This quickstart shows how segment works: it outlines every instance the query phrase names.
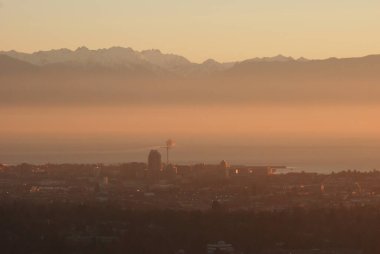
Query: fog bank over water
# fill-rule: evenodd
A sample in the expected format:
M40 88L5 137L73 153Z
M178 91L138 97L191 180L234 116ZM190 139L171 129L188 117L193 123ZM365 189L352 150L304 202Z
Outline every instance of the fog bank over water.
M235 164L277 164L286 165L307 171L326 171L350 169L369 170L376 168L380 169L380 122L378 118L379 106L342 105L338 106L264 106L257 105L203 106L157 106L89 107L1 107L0 112L3 120L0 129L0 161L5 163L90 162L116 163L134 161L145 161L150 148L159 147L169 137L176 139L178 144L173 153L173 163L196 163L200 162L217 163L224 158Z

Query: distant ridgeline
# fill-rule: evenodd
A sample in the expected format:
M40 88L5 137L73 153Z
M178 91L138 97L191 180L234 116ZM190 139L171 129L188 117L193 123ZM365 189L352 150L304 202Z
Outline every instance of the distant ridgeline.
M281 56L262 58L256 58L238 62L220 63L210 59L200 64L193 63L181 56L163 53L157 50L136 51L130 48L115 47L108 49L90 50L82 46L75 51L64 49L37 52L29 54L12 51L0 52L0 100L2 104L38 103L43 104L81 103L86 104L102 104L159 103L163 104L174 103L322 103L356 102L361 103L377 103L380 92L378 84L380 77L380 55L375 55L357 58L310 60L303 58L297 59Z

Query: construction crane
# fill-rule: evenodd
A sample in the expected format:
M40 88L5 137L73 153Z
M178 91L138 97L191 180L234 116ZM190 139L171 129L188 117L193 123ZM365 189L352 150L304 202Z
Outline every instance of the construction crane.
M173 148L175 145L175 141L171 139L169 139L166 141L166 145L162 147L160 147L166 149L167 155L166 153L167 157L167 165L169 165L169 150Z

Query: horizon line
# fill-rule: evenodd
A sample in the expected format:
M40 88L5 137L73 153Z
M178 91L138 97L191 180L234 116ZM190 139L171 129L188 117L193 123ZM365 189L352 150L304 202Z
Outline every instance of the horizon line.
M173 53L169 52L165 52L160 49L156 48L145 49L141 50L136 50L135 48L128 46L115 46L95 48L91 48L84 46L79 46L75 48L71 48L65 47L59 48L43 49L31 51L20 51L15 49L7 50L0 50L0 54L3 52L15 52L25 54L29 54L29 55L38 53L43 52L66 50L73 52L77 51L81 49L86 49L90 51L94 51L107 50L114 48L130 49L136 52L141 53L145 51L158 51L164 55L173 55L183 57L192 63L199 64L205 63L207 61L211 60L215 61L219 63L237 63L257 59L262 59L280 57L292 58L293 60L297 60L304 59L310 61L320 61L332 59L343 59L362 58L372 56L380 55L380 53L375 53L358 56L354 56L340 57L333 56L322 58L309 58L304 56L298 57L293 57L293 56L280 53L272 56L257 57L248 57L240 60L226 61L219 61L213 58L204 58L207 60L201 61L191 61L188 57L181 54Z

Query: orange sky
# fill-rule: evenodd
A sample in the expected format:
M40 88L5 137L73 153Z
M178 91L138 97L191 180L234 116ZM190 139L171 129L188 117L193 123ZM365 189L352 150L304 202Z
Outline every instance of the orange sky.
M84 45L94 49L115 46L129 46L138 50L156 48L165 52L180 54L196 62L201 62L210 57L220 61L233 61L254 57L271 56L279 54L310 58L347 57L380 53L380 35L378 31L380 24L380 1L365 0L361 1L353 0L323 0L315 1L293 0L270 0L266 1L250 0L229 1L225 0L193 0L189 1L167 0L106 0L68 0L62 1L40 0L0 0L0 29L1 33L0 50L32 51L66 47L73 49Z

